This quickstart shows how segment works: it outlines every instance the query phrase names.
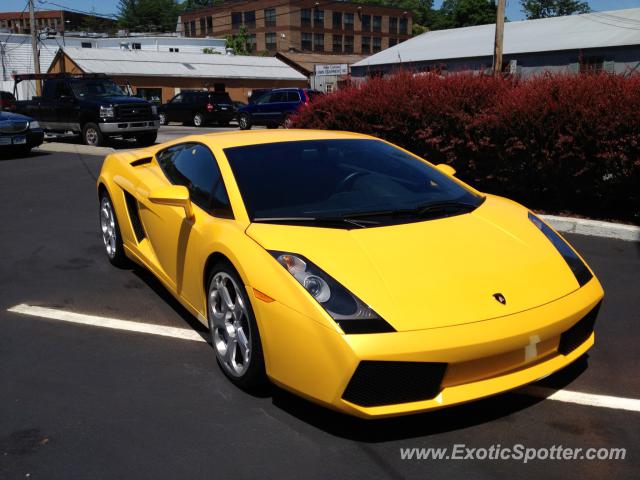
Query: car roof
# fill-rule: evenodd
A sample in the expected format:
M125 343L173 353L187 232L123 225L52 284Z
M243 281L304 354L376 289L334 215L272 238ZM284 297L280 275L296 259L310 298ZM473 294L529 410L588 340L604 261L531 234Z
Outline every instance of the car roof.
M317 140L358 139L372 139L376 140L376 138L371 136L357 133L341 131L315 130L297 129L282 129L278 130L257 130L235 131L224 132L194 135L171 141L157 146L159 150L175 144L189 142L201 142L213 148L217 147L222 149L243 146L294 141Z

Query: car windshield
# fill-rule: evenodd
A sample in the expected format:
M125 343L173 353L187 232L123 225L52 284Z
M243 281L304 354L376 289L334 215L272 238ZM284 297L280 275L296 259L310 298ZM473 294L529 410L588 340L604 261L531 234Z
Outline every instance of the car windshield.
M426 163L407 153L382 141L371 139L336 139L271 143L229 148L225 152L240 190L251 221L294 224L305 223L314 225L323 222L331 227L345 221L360 227L417 221L421 219L465 213L472 210L482 203L484 198L470 191Z
M94 97L117 96L127 96L112 80L98 79L78 79L71 82L71 87L73 90L75 95L79 97Z

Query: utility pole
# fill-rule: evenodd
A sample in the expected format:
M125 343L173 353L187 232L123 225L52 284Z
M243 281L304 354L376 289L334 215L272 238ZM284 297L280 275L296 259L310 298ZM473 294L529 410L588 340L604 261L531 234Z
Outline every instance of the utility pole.
M493 64L493 75L500 75L502 71L503 41L504 41L504 26L505 8L506 0L498 0L495 36Z
M30 31L31 35L32 53L33 57L34 73L38 76L40 73L40 66L39 59L37 41L38 43L37 32L37 28L33 0L29 0ZM36 79L36 95L39 96L41 95L41 84L40 79Z

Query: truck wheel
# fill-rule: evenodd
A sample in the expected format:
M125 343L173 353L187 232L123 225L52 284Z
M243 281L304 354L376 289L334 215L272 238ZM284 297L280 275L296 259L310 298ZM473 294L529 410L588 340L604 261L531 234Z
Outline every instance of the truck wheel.
M204 126L205 121L204 120L204 116L200 113L196 113L193 117L193 118L192 122L195 127L200 127Z
M91 146L103 146L105 143L105 139L102 133L97 125L93 123L86 123L83 128L82 133L82 139L84 144Z
M160 113L159 116L159 121L160 125L166 125L168 124L167 117L165 113Z
M241 130L246 130L251 129L252 124L251 119L249 115L245 113L239 115L238 119L238 123Z
M136 142L141 146L149 146L155 144L157 137L157 132L150 132L140 133L135 135Z

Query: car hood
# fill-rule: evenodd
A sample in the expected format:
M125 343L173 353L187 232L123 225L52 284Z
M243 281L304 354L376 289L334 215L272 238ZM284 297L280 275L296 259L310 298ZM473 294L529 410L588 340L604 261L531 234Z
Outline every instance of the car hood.
M562 257L542 233L527 217L528 211L516 203L489 195L486 201L472 213L445 218L400 225L350 230L252 223L246 233L266 249L297 253L306 257L338 281L372 308L398 331L404 331L443 327L480 321L516 313L553 301L578 289L578 282ZM495 298L494 294L502 294L507 301L504 305Z
M110 104L114 105L135 104L141 105L142 104L146 105L150 103L143 99L137 97L125 96L87 96L83 97L83 101L97 105L103 105Z
M0 111L0 122L4 122L8 121L10 122L14 121L19 122L30 121L34 120L32 118L21 114L13 113L4 111Z

